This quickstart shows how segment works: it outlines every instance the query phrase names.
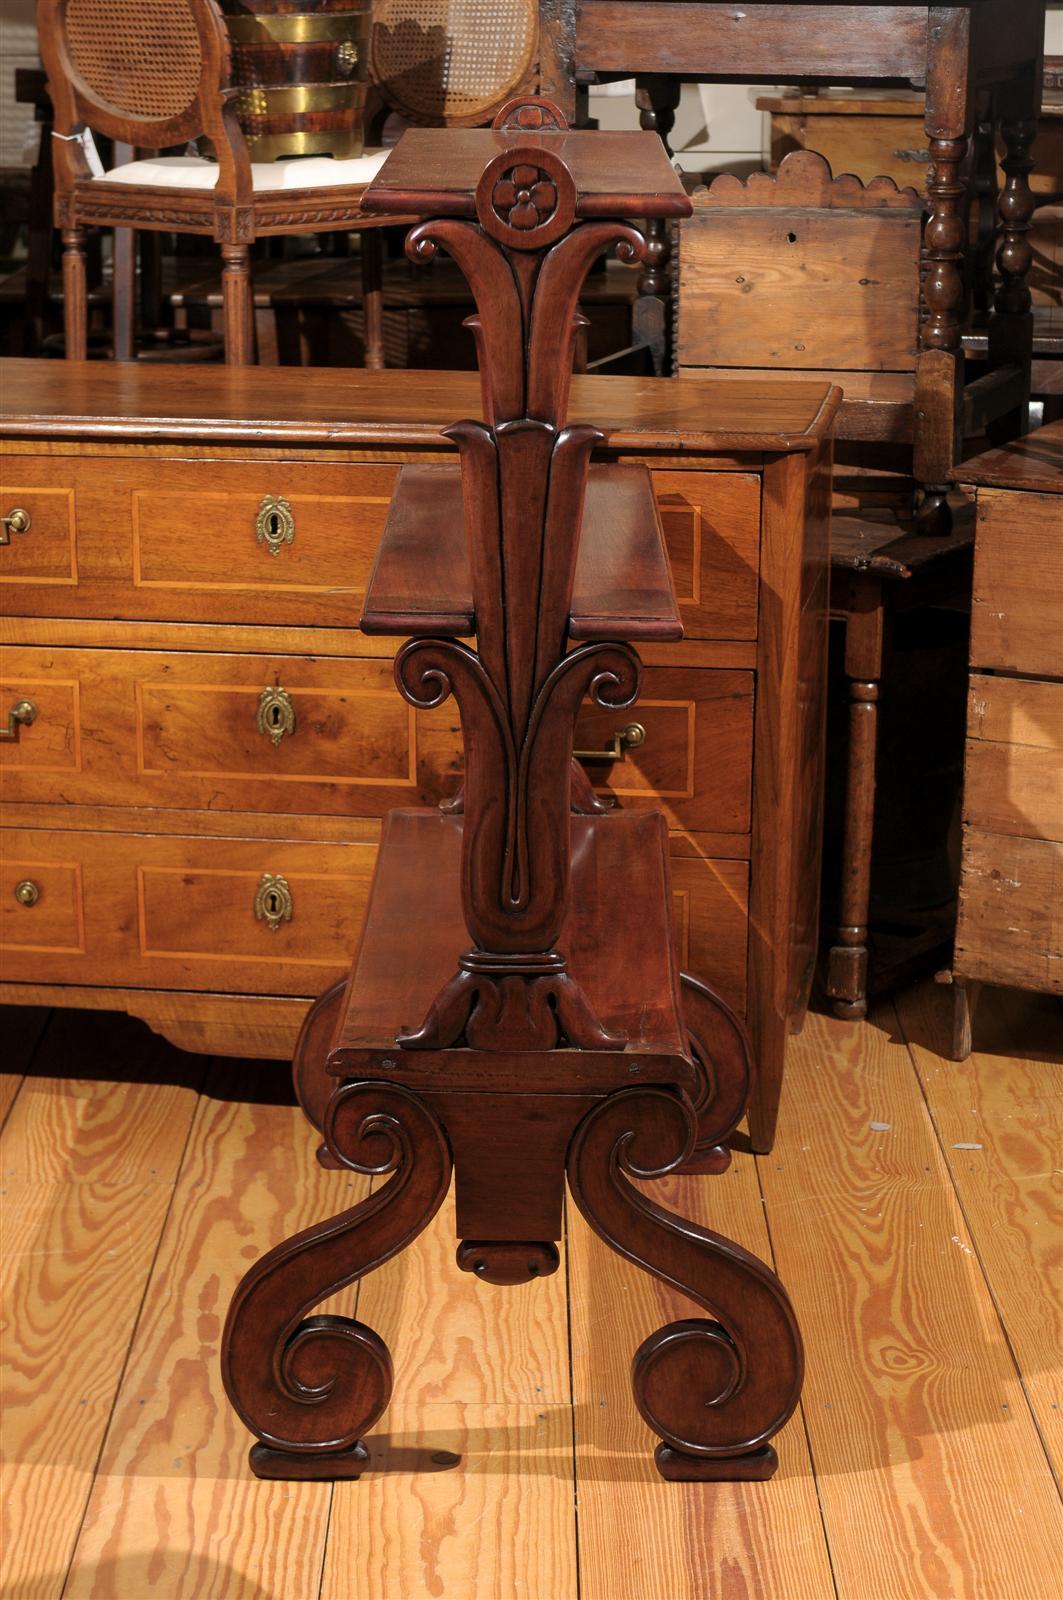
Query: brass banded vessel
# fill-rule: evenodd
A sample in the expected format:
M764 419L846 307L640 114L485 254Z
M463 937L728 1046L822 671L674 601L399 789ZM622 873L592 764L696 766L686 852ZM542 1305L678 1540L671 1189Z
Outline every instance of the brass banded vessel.
M236 108L253 160L267 161L286 156L327 154L339 158L356 157L363 152L366 72L372 0L221 0L233 47L233 84L240 90Z

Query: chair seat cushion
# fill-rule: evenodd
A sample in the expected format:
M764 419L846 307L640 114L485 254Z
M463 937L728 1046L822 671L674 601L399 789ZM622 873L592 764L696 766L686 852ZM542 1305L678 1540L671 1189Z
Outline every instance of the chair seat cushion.
M338 159L325 156L285 158L272 162L251 164L253 189L256 193L287 189L310 189L341 186L365 186L375 177L389 153L386 149L367 150L361 157ZM171 187L202 190L216 187L219 170L217 163L198 156L183 155L146 158L130 162L105 172L95 181L132 184L144 187Z

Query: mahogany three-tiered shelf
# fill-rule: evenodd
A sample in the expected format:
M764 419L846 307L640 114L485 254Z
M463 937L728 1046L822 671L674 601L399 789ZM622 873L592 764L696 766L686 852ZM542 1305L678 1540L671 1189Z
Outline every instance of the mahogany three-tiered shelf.
M627 1261L690 1295L693 1313L654 1332L633 1355L634 1402L657 1437L657 1468L673 1479L768 1478L777 1464L770 1440L795 1409L802 1375L801 1341L789 1300L773 1272L739 1246L665 1210L635 1183L678 1171L721 1172L749 1091L750 1050L742 1023L707 987L680 971L672 928L667 829L660 813L607 810L572 759L574 720L584 699L623 711L637 701L641 669L635 644L680 639L682 630L647 468L589 462L599 431L565 422L581 287L593 263L607 251L638 262L645 240L625 218L683 217L689 204L655 134L572 131L548 101L517 100L487 129L407 132L364 198L365 209L425 217L406 241L415 262L445 250L463 270L474 294L483 417L453 423L459 462L402 468L360 622L365 631L405 638L394 663L398 691L416 708L456 699L464 741L464 788L443 809L395 810L387 817L361 943L348 979L320 998L305 1022L293 1069L301 1104L324 1136L324 1163L388 1179L367 1200L277 1246L249 1271L235 1292L224 1337L223 1372L229 1399L259 1441L250 1452L254 1472L272 1478L357 1478L368 1459L362 1437L384 1413L393 1387L390 1353L372 1328L313 1307L401 1252L432 1219L455 1177L459 1267L494 1285L514 1286L558 1269L564 1186L592 1228Z

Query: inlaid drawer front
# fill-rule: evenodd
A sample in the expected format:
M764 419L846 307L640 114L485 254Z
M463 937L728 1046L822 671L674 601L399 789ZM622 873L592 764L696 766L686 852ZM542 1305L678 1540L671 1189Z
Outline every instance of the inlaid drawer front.
M235 992L313 995L347 970L357 944L376 853L376 842L344 845L329 842L233 839L2 830L3 868L0 896L4 976L9 981L63 982ZM15 896L25 881L37 885L38 897L31 906Z
M69 802L377 816L396 804L432 803L455 786L459 744L457 711L452 702L432 712L414 712L395 691L390 661L375 658L294 658L196 652L12 649L3 652L8 701L27 694L38 708L34 722L0 745L5 793L10 800L47 802L56 799L55 774L63 769L62 797Z
M576 743L594 787L613 796L621 807L662 809L670 827L724 833L749 832L753 725L753 674L745 670L649 667L644 670L642 694L631 710L618 712L587 704L577 720Z
M9 780L17 787L16 772L41 781L37 791L44 795L48 776L74 774L81 772L82 746L80 684L77 677L51 671L53 652L33 664L23 661L23 652L2 651L4 669L0 679L0 767L4 774L4 791L10 795Z
M971 660L974 666L1007 669L1036 675L1063 676L1063 497L979 488L978 493L972 607Z
M34 530L0 550L0 575L7 574L13 550L22 565L9 567L20 583L18 605L23 614L233 623L355 626L396 477L397 466L378 464L333 465L316 462L230 462L112 459L76 460L58 457L45 461L20 457L17 468L25 480L62 485L48 492L55 505L46 511L25 500ZM37 526L49 536L47 569L31 564ZM65 566L60 567L58 522L67 517ZM78 585L76 594L55 591L59 582ZM73 555L76 506L77 563Z
M683 471L652 471L652 478L687 638L751 640L757 636L760 526L760 478L754 474Z
M16 848L0 850L0 945L5 951L78 957L84 954L84 917L82 876L79 864L58 861L22 851Z
M681 968L712 986L741 1013L745 1012L747 988L747 925L749 882L749 863L743 860L712 859L695 854L697 839L672 840L671 871L676 937Z
M21 614L204 622L342 626L355 625L399 469L387 462L225 461L56 458L11 457L3 513L21 509L32 519L29 533L14 533L0 552L0 576L16 581ZM746 640L757 637L761 478L754 473L661 470L653 478L687 637Z
M48 587L76 585L78 578L74 490L64 487L48 487L51 475L45 476L41 463L15 460L4 463L0 487L0 584L24 586L29 583ZM9 591L9 601L19 602Z

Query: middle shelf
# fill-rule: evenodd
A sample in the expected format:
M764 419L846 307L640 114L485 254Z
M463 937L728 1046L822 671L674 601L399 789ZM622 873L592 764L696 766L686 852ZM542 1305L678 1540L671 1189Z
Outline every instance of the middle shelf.
M679 640L683 632L650 471L642 465L594 464L589 469L569 627L572 639ZM460 467L451 463L406 465L401 469L367 591L360 627L367 634L469 637L476 625L466 544Z

